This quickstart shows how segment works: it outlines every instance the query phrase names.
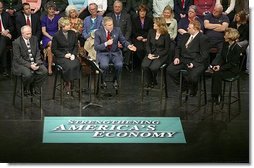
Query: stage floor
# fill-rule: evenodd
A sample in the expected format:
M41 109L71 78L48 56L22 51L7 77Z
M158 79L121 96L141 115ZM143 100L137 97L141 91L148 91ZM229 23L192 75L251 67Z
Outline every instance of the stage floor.
M241 79L241 113L235 117L229 123L226 106L222 111L219 107L215 107L214 119L211 114L211 96L210 91L211 83L211 79L207 77L208 104L198 109L194 106L197 102L197 97L189 98L188 103L179 108L177 87L169 81L168 84L168 93L169 97L160 103L159 98L159 93L152 92L141 101L141 82L140 70L136 69L132 72L123 71L121 85L120 93L116 96L113 88L109 84L108 88L99 98L92 96L92 101L103 106L103 108L95 107L82 108L89 99L88 92L82 92L82 100L80 104L77 97L65 96L64 102L61 106L58 93L56 100L52 100L52 97L54 76L50 76L43 86L43 112L44 116L111 116L155 117L180 117L187 142L186 144L78 144L42 144L43 128L43 117L41 121L40 111L37 99L31 104L29 99L25 104L24 118L19 107L19 99L17 99L16 106L12 106L12 96L14 83L12 78L0 78L0 104L1 108L0 113L0 162L14 163L18 162L45 163L154 163L249 163L250 150L249 139L249 76L244 73ZM87 88L87 76L82 76L82 87ZM238 113L237 103L232 106L232 115Z

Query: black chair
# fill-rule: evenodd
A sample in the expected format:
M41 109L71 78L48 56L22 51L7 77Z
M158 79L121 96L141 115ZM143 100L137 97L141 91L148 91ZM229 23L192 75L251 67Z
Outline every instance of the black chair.
M61 106L63 103L64 81L62 76L63 74L63 69L59 64L55 64L55 77L53 91L53 95L52 99L55 100L55 96L57 89L60 93L60 102ZM74 81L71 81L71 91L70 89L71 96L73 96L73 92L78 92L79 102L81 102L81 73L80 74L80 78L76 80L78 80L78 88L77 90L75 86L74 88ZM57 81L59 76L60 76L60 82Z
M241 85L240 87L241 72L246 56L245 54L241 54L242 57L240 58L242 59L239 66L239 71L237 75L231 78L227 78L223 79L223 84L221 104L221 109L223 109L225 104L229 105L228 106L228 118L230 122L231 120L231 104L238 102L238 111L235 116L239 115L241 111L241 107L240 90ZM236 83L237 95L237 96L232 95L233 85L235 83ZM225 99L226 85L229 84L228 94L227 98L228 100L226 103ZM214 99L212 99L212 114L214 118Z
M40 89L40 94L37 96L32 95L26 96L24 94L24 89L23 76L21 75L12 74L14 75L14 85L13 100L13 104L15 107L16 101L16 97L19 97L21 100L21 105L22 117L24 120L24 110L25 112L24 101L26 99L31 99L31 103L33 103L33 99L36 97L39 97L39 102L41 118L41 120L43 116L42 101L42 86ZM18 83L20 83L20 88L18 91ZM21 82L18 82L19 81Z
M149 88L145 86L144 81L144 72L142 68L141 73L141 98L143 103L144 96L144 92L146 91L146 95L150 94L149 93L149 91L155 91L160 92L160 102L162 102L162 98L163 92L164 89L165 97L166 98L168 98L167 87L166 72L166 68L168 65L167 63L163 63L165 64L161 65L160 70L160 87L158 88Z
M207 96L206 87L205 72L202 72L204 73L200 76L198 84L198 90L197 94L198 98L198 109L200 109L201 105L202 94L203 96L204 94L204 100L205 104L204 105L208 104L207 103ZM188 71L183 69L184 70L180 70L180 83L179 100L179 104L181 107L183 103L182 100L183 96L185 96L185 102L187 102L189 94L189 93L188 89L185 93L183 90L183 77L184 75L188 75Z

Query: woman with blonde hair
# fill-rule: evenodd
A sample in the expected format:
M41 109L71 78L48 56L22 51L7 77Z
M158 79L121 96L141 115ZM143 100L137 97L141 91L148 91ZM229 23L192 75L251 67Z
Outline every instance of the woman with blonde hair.
M226 78L234 77L239 71L240 57L241 48L240 47L237 43L237 41L239 37L239 33L236 29L232 28L227 28L225 31L224 39L225 39L221 53L216 57L212 63L212 69L214 72L212 76L212 96L216 103L217 104L221 103L220 102L220 98L222 90L222 80Z
M147 87L155 87L153 86L158 84L157 83L156 77L160 67L163 63L167 62L169 54L170 38L166 25L166 20L162 17L156 17L158 18L154 18L154 20L153 29L150 30L147 37L146 50L148 54L143 60L142 63L142 67L144 71Z
M54 53L55 59L56 64L59 64L63 69L63 74L62 76L65 82L65 88L68 95L70 93L71 85L71 81L75 80L80 78L80 63L78 59L77 60L78 48L78 40L75 32L71 30L71 25L70 21L68 17L61 17L58 23L60 28L60 29L55 35L52 41L52 52Z

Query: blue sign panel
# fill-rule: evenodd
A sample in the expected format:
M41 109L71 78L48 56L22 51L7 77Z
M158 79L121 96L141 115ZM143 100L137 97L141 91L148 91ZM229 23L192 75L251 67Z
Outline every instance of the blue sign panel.
M186 143L184 134L180 119L179 117L45 117L44 120L43 143Z

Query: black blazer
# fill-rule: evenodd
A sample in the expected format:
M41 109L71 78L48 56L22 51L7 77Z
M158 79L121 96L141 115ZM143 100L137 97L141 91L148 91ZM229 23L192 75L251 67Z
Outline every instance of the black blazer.
M171 36L167 33L160 36L158 40L155 39L156 34L155 30L151 29L148 34L147 40L146 47L147 54L156 54L154 55L161 57L159 58L168 57L169 55L170 37Z
M22 7L22 3L21 0L2 0L4 7L5 11L7 9L15 9L17 13L19 11L20 11Z
M31 63L29 57L28 49L23 38L21 36L14 40L13 43L13 72L16 74L20 72L20 67L24 67L30 68ZM29 41L30 43L32 54L36 63L41 64L43 63L41 59L40 52L38 45L38 41L36 36L32 36Z
M209 42L209 40L207 36L200 32L199 32L191 42L189 44L187 49L185 44L186 44L190 36L190 34L189 33L185 33L182 37L176 49L175 57L180 59L181 62L185 64L192 63L193 63L194 66L204 65L207 63L208 65L209 51L210 47Z
M116 20L116 17L114 12L108 14L107 16L109 16L113 18L113 21L114 27L120 27L121 30L123 34L126 39L126 40L130 40L132 29L132 24L131 19L129 14L124 11L122 11L121 14L120 19L120 23L118 24Z
M239 68L240 58L241 48L237 43L233 43L229 49L229 43L224 42L223 45L222 49L220 54L216 56L216 57L212 63L212 65L220 65L221 70L226 70L230 71L234 73L238 73L239 72Z
M180 14L187 14L189 9L189 5L190 6L194 4L194 0L185 0L185 5L183 9L182 5L182 1L180 0L174 0L174 10L175 18L178 20L182 19L180 18Z
M14 30L14 27L11 19L8 13L4 12L1 14L3 26L6 31L7 29L11 32L9 33L12 34Z
M59 30L54 36L52 42L52 51L57 61L60 61L61 58L65 58L65 54L70 53L76 56L77 58L78 50L78 40L75 32L71 30L68 31L68 39L66 39L62 31L63 30Z
M152 18L151 18L147 16L145 18L144 23L144 27L142 30L141 22L139 16L138 16L134 18L132 22L132 36L135 40L138 36L141 36L145 38L147 38L147 37L149 30L153 28L153 22Z
M237 28L237 24L236 22L232 22L229 27L231 27L237 29L239 33L240 34L239 41L241 41L248 40L249 42L249 25L248 23L244 24L242 24Z
M31 17L32 34L33 35L37 37L39 41L41 38L41 28L40 19L38 14L32 14ZM20 12L16 17L15 19L17 34L19 37L21 34L21 27L25 25L26 25L26 19L23 12Z

